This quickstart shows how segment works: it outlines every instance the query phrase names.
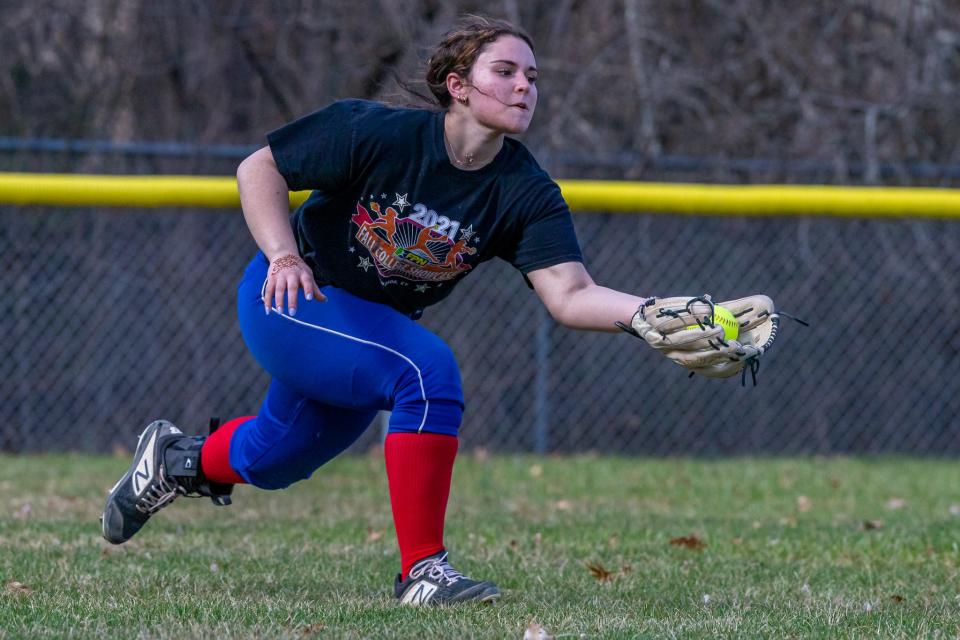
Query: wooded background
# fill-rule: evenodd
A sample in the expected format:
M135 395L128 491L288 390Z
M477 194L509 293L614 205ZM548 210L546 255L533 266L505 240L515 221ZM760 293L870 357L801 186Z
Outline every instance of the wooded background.
M420 79L428 52L460 14L472 12L509 19L527 29L535 40L540 76L540 105L532 127L524 139L556 177L649 178L662 155L819 161L816 182L946 183L947 177L918 178L906 168L916 162L957 163L960 72L960 3L948 0L668 0L506 0L490 2L419 0L284 0L269 2L237 0L35 0L0 2L0 136L135 141L259 144L267 130L345 96L408 102L395 79ZM792 181L804 179L779 162L745 170L721 161L698 179L724 181ZM116 170L112 160L92 154L71 169ZM229 172L228 164L192 163L188 170ZM158 169L184 172L184 163Z
M230 173L267 131L341 97L411 101L395 80L420 78L428 52L461 13L475 11L512 19L532 32L541 71L539 112L524 140L554 177L716 181L951 184L960 177L957 155L959 6L943 0L773 2L756 0L434 2L426 0L276 1L0 0L0 170L124 173ZM601 451L621 454L894 453L960 456L960 278L960 224L948 220L876 219L861 219L717 217L578 213L574 220L589 270L600 284L642 295L711 293L721 300L763 291L783 309L812 321L810 329L785 321L775 349L764 358L759 387L694 378L624 334L574 332L557 326L510 265L495 260L463 283L445 304L428 309L422 322L448 342L460 360L468 406L461 432L465 446L518 451ZM228 417L256 412L269 380L244 348L236 323L234 287L256 249L239 211L137 210L0 206L0 296L14 312L0 315L0 451L128 448L147 421L162 416L197 434L212 414ZM40 151L51 138L107 142L96 152ZM178 142L176 152L132 151L129 142ZM379 441L376 427L357 446Z

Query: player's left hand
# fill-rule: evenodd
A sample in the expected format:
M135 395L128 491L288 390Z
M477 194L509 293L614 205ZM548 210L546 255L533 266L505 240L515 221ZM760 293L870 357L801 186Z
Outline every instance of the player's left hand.
M636 312L629 327L621 323L616 323L620 328L640 338L676 363L689 369L691 373L713 378L726 378L742 372L745 380L746 369L750 370L755 385L760 358L770 349L778 334L779 316L771 299L763 294L718 303L733 314L739 325L739 334L736 339L725 339L723 327L714 319L714 304L709 295L664 298L649 298Z

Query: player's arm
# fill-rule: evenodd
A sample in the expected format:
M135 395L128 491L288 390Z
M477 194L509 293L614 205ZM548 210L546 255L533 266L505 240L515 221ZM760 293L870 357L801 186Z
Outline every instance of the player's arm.
M257 244L269 261L270 265L264 297L265 310L268 314L272 303L283 313L285 297L291 315L295 315L298 289L302 286L308 300L315 296L320 300L325 300L314 280L312 272L300 257L295 239L289 223L289 196L286 181L278 170L270 148L264 147L253 153L240 164L237 171L238 186L244 218Z
M628 325L645 298L635 296L597 285L580 262L572 261L529 272L527 275L537 294L554 319L561 324L572 329L604 331L619 331L615 323L619 321Z
M770 349L778 333L779 317L770 298L761 294L715 304L708 296L686 296L667 298L641 298L596 285L580 262L568 262L526 274L552 317L565 326L576 329L614 331L615 323L664 355L694 373L713 378L726 378L742 372L743 384L749 369L755 384L760 357ZM722 320L717 321L716 311L718 306L724 310L736 328L735 336L729 336Z

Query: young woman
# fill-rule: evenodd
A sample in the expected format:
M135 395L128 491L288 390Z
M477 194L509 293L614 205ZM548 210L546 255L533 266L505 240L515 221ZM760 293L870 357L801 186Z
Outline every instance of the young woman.
M402 564L394 595L404 602L419 604L493 600L500 595L494 583L469 579L450 566L443 540L444 519L464 403L458 366L446 343L416 322L424 308L442 300L483 262L498 257L519 269L557 322L575 329L616 331L615 322L629 323L644 299L596 285L585 270L569 211L557 187L522 144L505 136L526 132L537 106L537 69L531 38L509 23L475 18L445 36L429 60L426 79L440 110L396 108L359 100L341 101L268 134L268 145L244 160L237 172L244 216L260 251L247 268L239 289L239 319L246 345L273 379L258 415L233 419L207 438L185 436L168 421L155 421L142 433L133 464L109 494L102 519L105 539L124 543L157 511L179 494L206 494L223 503L233 483L245 483L277 490L307 477L357 439L381 409L391 411L384 455ZM288 190L314 190L292 217L288 217Z

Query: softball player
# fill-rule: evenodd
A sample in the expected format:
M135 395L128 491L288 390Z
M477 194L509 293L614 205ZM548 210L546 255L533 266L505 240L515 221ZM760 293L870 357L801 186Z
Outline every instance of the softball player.
M266 489L281 489L306 478L356 440L380 410L391 412L384 454L401 560L394 593L401 601L416 604L495 600L500 594L494 583L470 579L450 566L443 540L444 519L464 403L459 372L453 353L441 339L417 323L423 309L442 300L483 262L498 257L518 268L557 321L570 328L616 332L615 322L629 323L644 299L597 286L585 270L569 211L557 187L521 143L504 136L526 131L537 105L537 71L531 38L509 23L474 18L445 36L429 60L426 80L441 109L394 108L359 100L340 101L268 134L268 145L239 165L238 180L245 219L261 251L248 266L239 287L239 319L246 345L273 379L258 415L233 419L208 437L187 437L168 421L155 421L142 433L131 467L111 491L102 516L103 536L117 544L133 536L151 515L181 494L207 495L224 504L234 483L247 483ZM313 189L308 200L288 218L288 190Z

